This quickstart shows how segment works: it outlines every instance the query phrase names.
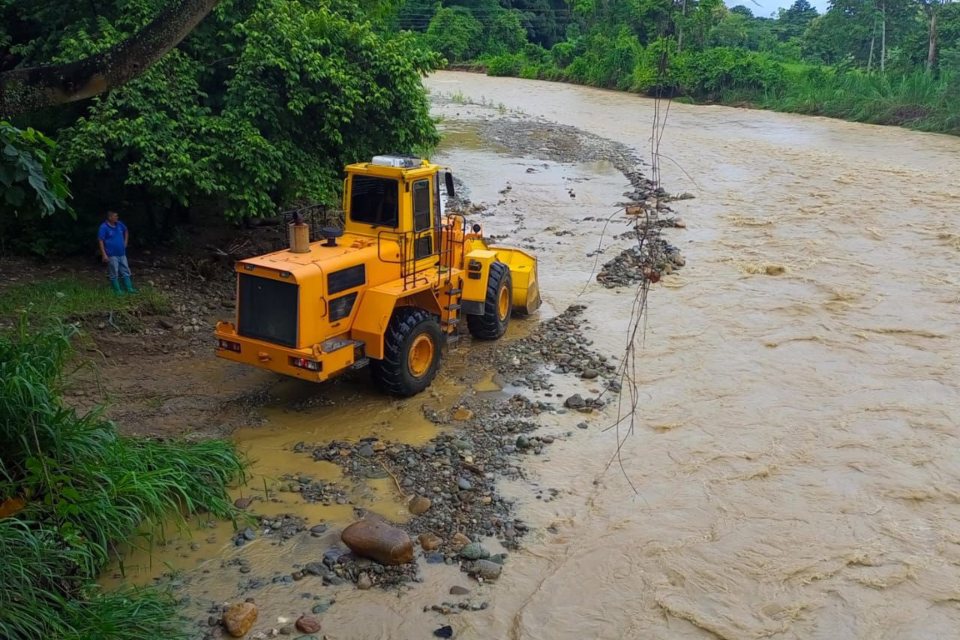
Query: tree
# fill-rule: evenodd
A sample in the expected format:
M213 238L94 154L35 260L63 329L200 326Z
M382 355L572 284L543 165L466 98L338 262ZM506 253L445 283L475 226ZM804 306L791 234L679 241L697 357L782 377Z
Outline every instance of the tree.
M787 9L780 9L778 13L777 26L777 30L782 41L785 41L795 37L800 38L812 21L819 15L816 9L806 0L795 0L793 4Z
M0 74L0 114L9 117L46 107L88 98L125 84L142 73L186 37L220 0L176 0L139 32L103 52L75 61L56 65L18 68Z
M937 61L938 35L939 31L938 24L938 19L941 12L942 8L949 0L919 0L919 4L927 18L928 24L928 37L926 63L926 70L931 73L934 69Z
M431 21L426 34L427 41L433 49L452 61L464 61L472 58L480 53L483 33L483 26L473 15L470 10L463 7L446 7L438 10L434 17Z

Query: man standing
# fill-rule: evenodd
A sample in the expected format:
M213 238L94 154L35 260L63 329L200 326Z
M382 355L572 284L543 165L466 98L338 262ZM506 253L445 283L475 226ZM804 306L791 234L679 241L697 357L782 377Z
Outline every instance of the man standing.
M119 221L117 212L108 210L106 221L101 224L98 233L98 242L103 262L108 265L108 275L112 288L117 295L124 295L118 277L122 278L125 289L129 293L136 293L131 280L131 274L126 255L126 248L129 238L129 233L124 223Z

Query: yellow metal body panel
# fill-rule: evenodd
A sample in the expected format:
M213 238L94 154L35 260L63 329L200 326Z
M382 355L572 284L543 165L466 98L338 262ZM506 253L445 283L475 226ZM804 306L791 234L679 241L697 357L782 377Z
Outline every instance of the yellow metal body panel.
M490 265L496 260L497 255L495 251L484 249L475 249L468 252L465 257L466 274L464 278L462 295L464 300L481 303L485 301L490 269ZM478 263L482 266L480 270L474 270L470 268L472 263Z

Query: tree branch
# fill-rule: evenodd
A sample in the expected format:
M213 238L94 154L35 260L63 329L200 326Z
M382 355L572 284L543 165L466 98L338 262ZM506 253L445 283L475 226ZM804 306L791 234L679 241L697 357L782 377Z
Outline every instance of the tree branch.
M0 74L0 115L6 118L47 107L85 99L123 85L138 76L184 39L220 0L176 0L139 32L104 52L78 61L56 65L14 69Z

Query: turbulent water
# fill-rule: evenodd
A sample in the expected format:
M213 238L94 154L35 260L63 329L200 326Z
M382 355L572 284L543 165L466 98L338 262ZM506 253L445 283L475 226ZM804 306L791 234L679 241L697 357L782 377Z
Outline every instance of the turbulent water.
M951 169L960 159L960 139L823 119L727 108L671 105L661 142L663 186L670 192L690 191L697 199L674 203L690 228L670 234L685 252L688 266L653 289L637 381L641 399L634 431L624 442L621 465L606 466L615 449L615 431L596 432L585 442L565 442L534 470L544 485L565 489L562 500L535 506L539 520L556 523L558 535L545 535L514 560L486 618L471 618L463 637L560 638L960 638L960 269L960 186ZM622 142L648 158L655 103L636 96L557 84L441 72L427 82L431 90L538 116ZM622 350L630 303L592 286L583 297L598 345ZM576 301L584 279L554 278L543 287L555 308ZM588 271L582 254L554 255L551 270Z
M324 633L331 639L420 638L449 623L459 638L569 639L960 638L960 393L960 218L960 187L949 169L960 161L960 139L821 119L718 107L671 105L661 140L662 183L666 191L696 196L673 204L688 226L665 233L685 253L687 265L653 287L634 381L640 401L633 422L614 429L616 406L578 430L581 414L548 414L543 432L561 436L541 458L528 457L528 480L502 487L534 529L495 585L472 585L453 567L423 565L425 582L402 594L344 589L323 619ZM588 336L600 352L623 355L633 296L629 289L608 290L591 280L603 218L616 210L629 184L608 162L558 163L531 147L520 157L481 134L483 122L521 112L617 141L648 158L655 104L637 96L565 85L446 72L428 78L447 137L436 159L456 169L475 201L493 204L485 232L508 235L506 242L536 247L547 317L574 303L587 304ZM422 442L434 433L413 402L398 408L365 395L365 410L331 407L291 414L267 413L268 425L238 435L262 462L264 477L303 470L289 449L295 441L369 435ZM215 568L236 553L223 530L193 548L210 572L194 582L194 592L215 600L236 598L236 578ZM262 540L243 548L257 573L286 572L308 553L309 540L279 549ZM308 608L281 584L255 592L267 628L284 625ZM446 618L422 608L447 600L451 584L467 584L488 609ZM386 480L357 501L399 518ZM611 237L627 228L618 221L605 233L603 262L625 245ZM592 383L558 376L559 393L589 393ZM453 403L462 390L441 381L431 401ZM558 489L554 500L535 500L531 490ZM337 480L339 470L314 468L305 472ZM289 502L263 503L275 513L295 509ZM337 520L328 511L307 514Z

